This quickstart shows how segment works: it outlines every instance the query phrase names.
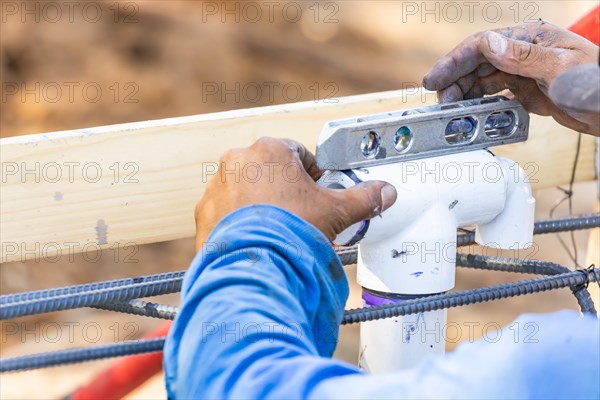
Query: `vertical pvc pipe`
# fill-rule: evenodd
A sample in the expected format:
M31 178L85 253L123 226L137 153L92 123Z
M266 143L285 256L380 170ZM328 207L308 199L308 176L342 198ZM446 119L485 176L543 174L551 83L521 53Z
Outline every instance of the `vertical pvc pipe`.
M372 321L360 324L360 342L359 367L367 372L378 373L410 368L414 366L415 360L421 360L430 355L442 355L445 351L444 327L446 326L446 309L436 311ZM397 303L404 301L403 299L393 299L385 298L363 290L363 306L375 306L384 304Z

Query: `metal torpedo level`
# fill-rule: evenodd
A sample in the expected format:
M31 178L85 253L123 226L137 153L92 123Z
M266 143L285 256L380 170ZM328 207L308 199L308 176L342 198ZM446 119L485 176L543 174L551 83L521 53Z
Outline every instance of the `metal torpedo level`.
M323 187L345 189L362 181L379 180L390 182L399 194L396 203L377 218L355 224L337 236L333 243L340 245L359 244L357 281L363 288L364 305L380 305L447 291L454 288L457 227L476 226L476 242L485 246L506 249L528 248L532 242L535 203L527 176L514 161L496 156L487 149L493 146L525 141L528 135L529 115L519 102L498 96L328 122L321 132L316 151L317 165L327 171L318 182ZM359 365L367 371L382 372L412 367L427 355L444 353L446 336L446 310L425 313L369 322L361 324L361 344Z

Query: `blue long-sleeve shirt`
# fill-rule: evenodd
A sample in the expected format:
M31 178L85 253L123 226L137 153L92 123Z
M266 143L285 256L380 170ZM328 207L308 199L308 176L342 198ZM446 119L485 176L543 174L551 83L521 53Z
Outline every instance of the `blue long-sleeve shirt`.
M535 324L538 328L534 341L516 340L514 334L502 334L496 343L481 341L461 345L444 357L429 357L417 367L406 371L374 375L366 375L353 365L330 358L337 342L339 326L348 294L348 284L339 259L325 236L313 226L285 210L266 205L244 207L226 216L211 233L207 243L194 259L185 277L182 292L182 306L168 337L164 351L164 363L168 395L171 399L240 398L457 398L466 399L531 398L600 399L600 344L598 320L568 311L553 314L521 316L516 322Z

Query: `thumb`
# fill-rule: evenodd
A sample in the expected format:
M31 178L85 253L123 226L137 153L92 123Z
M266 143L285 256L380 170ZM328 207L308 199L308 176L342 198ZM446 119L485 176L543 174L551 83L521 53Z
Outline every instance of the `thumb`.
M556 57L552 49L524 41L511 39L493 31L489 31L484 33L483 37L480 43L480 50L483 55L493 66L502 71L511 74L539 80L543 82L547 79L548 66L554 66L557 62Z
M397 197L397 193L394 186L384 181L369 181L362 182L346 190L340 191L341 198L340 200L346 207L342 222L347 227L360 221L370 219L380 214L394 204Z

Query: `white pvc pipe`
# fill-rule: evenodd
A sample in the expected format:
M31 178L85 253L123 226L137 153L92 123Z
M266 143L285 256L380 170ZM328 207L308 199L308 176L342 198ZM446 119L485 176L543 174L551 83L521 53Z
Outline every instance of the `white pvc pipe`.
M444 327L446 326L446 309L435 311L360 323L360 342L359 367L367 372L374 373L379 373L402 369L412 368L419 360L431 355L443 355L445 351ZM363 302L364 306L375 305L371 303Z

